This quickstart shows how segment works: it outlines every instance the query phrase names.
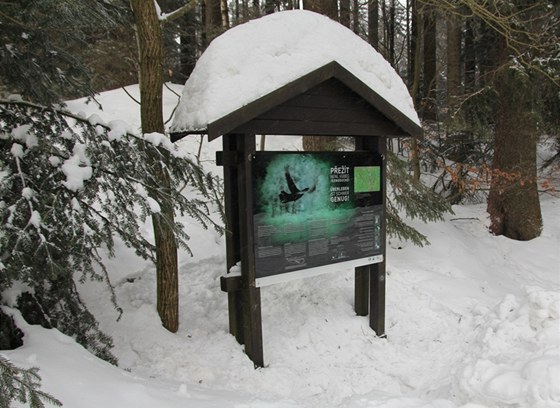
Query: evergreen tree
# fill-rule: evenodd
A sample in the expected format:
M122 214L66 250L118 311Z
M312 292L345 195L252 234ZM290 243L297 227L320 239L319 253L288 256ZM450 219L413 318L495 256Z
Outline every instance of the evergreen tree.
M16 401L24 404L28 404L31 408L45 408L45 402L52 406L62 406L61 402L49 394L40 390L40 384L41 378L38 373L38 369L35 367L28 369L24 369L17 367L5 357L0 354L0 408L9 408L11 405L11 401Z
M99 331L96 321L83 304L75 286L75 280L93 279L105 281L112 292L106 269L102 262L102 248L113 254L115 235L144 258L155 260L155 247L141 235L140 228L148 215L159 219L161 212L160 198L165 187L157 188L157 172L165 155L171 189L165 190L181 213L189 215L204 225L220 229L209 216L208 203L216 198L212 190L216 186L214 177L206 173L187 155L179 153L164 135L155 133L139 136L128 133L120 121L102 124L95 116L87 119L56 109L19 101L0 101L0 218L0 292L8 288L16 281L26 283L33 291L33 295L46 315L46 323L73 337L96 355L114 363L116 359L110 353L111 339ZM178 245L188 250L188 235L180 224L169 225L176 235ZM199 195L191 200L179 193L179 189L186 181Z
M407 162L388 150L387 155L387 177L388 181L387 208L387 235L410 241L416 245L422 246L428 244L427 238L417 230L403 220L402 213L412 219L419 219L425 222L443 221L443 214L453 212L448 202L428 188L418 180L408 174Z
M0 91L2 87L5 93L15 93L23 95L25 99L44 104L57 103L68 98L94 94L91 86L92 74L83 61L81 51L87 48L95 37L116 26L119 10L113 3L97 0L88 0L77 2L69 0L13 0L2 3L0 15Z

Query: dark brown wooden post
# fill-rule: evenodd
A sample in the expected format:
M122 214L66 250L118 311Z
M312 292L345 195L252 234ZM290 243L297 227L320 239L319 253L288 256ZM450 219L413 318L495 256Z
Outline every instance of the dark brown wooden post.
M355 302L354 306L355 312L358 316L367 316L369 312L369 300L370 286L369 282L370 278L370 265L366 265L355 268ZM355 151L368 150L367 142L365 137L355 137Z
M251 157L255 150L255 139L253 134L225 134L223 138L223 152L217 154L217 164L224 166L224 184L226 227L226 254L228 271L240 261L241 267L241 276L231 276L221 277L221 289L228 293L229 324L230 332L240 344L245 344L245 351L256 367L264 367L262 336L260 289L255 284L255 272L253 234L253 222L252 203L253 199Z
M240 244L243 306L243 320L245 347L245 351L256 367L264 367L262 336L262 324L260 290L255 284L255 267L253 233L253 206L252 173L251 157L255 152L255 136L251 134L245 134L237 137L239 150L242 156L242 161L238 167L239 215L239 226L241 238Z
M381 262L381 263L370 265L370 312L369 325L379 337L386 337L385 330L385 286L386 272L385 261Z
M375 145L375 151L382 155L381 183L382 187L382 208L383 220L381 228L381 234L383 262L371 266L370 279L370 326L376 333L380 337L386 337L385 330L385 304L386 282L386 209L387 175L387 139L383 137L370 138L372 145ZM371 146L369 150L373 151Z
M222 137L223 152L218 154L216 163L223 166L224 196L225 205L226 239L226 267L228 272L234 266L241 260L241 251L240 246L241 238L239 220L239 208L238 196L239 192L238 179L238 166L242 157L237 145L239 135L229 134ZM236 279L235 285L230 284L231 279L222 278L222 289L228 293L229 324L230 332L240 344L244 344L242 301L240 279Z
M369 264L364 266L358 267L355 268L355 302L354 306L355 312L358 316L367 316L369 311L369 284L370 268Z
M368 308L370 317L369 322L370 327L375 331L378 336L385 337L385 306L386 254L386 224L385 220L386 212L386 138L380 137L355 137L355 149L376 152L382 155L383 161L381 175L383 216L382 229L381 233L383 262L355 268L355 311L357 315L364 316L368 315Z

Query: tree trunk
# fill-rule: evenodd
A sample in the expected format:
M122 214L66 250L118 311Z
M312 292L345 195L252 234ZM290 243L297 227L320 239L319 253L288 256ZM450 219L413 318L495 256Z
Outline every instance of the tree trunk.
M389 5L388 28L387 32L388 36L388 59L391 65L395 68L395 27L396 23L395 18L396 11L395 0L390 0Z
M437 78L436 61L436 24L435 11L430 7L426 5L422 8L423 30L423 74L423 94L421 110L424 119L431 120L436 120L436 82Z
M465 43L464 47L465 51L464 64L464 73L465 93L470 93L474 92L475 88L476 63L475 44L473 24L473 19L466 19L465 24Z
M164 127L162 105L163 65L163 38L160 24L153 1L137 0L130 0L135 19L140 65L141 125L143 134L155 132L164 133ZM172 332L176 332L178 328L178 270L176 241L172 226L174 222L173 203L168 199L169 195L164 191L170 188L170 179L165 167L161 166L156 175L160 184L158 188L163 190L165 194L151 193L161 206L161 213L152 217L155 238L156 250L157 296L157 309L164 327Z
M448 110L453 115L457 100L460 93L461 53L461 22L459 16L450 13L447 17L447 79L446 90Z
M336 21L339 21L338 16L338 2L335 0L303 0L304 9L316 12L324 15Z
M260 10L260 1L258 0L253 0L253 16L256 17L260 17L261 13Z
M265 14L268 15L274 13L276 8L276 4L275 0L265 0Z
M350 28L350 0L340 0L340 23L345 26L349 28Z
M385 0L380 0L381 17L382 25L381 29L382 33L381 52L385 59L388 59L388 50L389 46L388 41L388 26L389 28L388 19L388 14Z
M221 23L221 24L223 31L226 31L229 27L230 24L229 19L228 3L227 0L220 0Z
M420 56L421 52L421 43L419 39L421 35L420 31L421 27L418 23L418 14L417 1L413 0L411 2L411 47L410 54L412 63L411 66L411 96L416 110L418 110L419 90L420 82L421 60ZM421 171L420 166L420 152L417 138L411 138L411 157L410 157L414 180L420 180Z
M197 17L195 11L191 10L186 12L180 19L181 24L180 37L180 72L177 79L179 83L184 84L191 74L195 65L197 57L197 44L196 21Z
M358 35L360 35L360 4L359 0L353 0L352 11L352 28L354 33Z
M217 36L218 36L222 29L222 19L221 0L205 0L205 27L206 47Z
M418 93L418 89L419 69L417 74L416 69L419 62L419 50L417 46L419 38L416 0L410 0L407 6L408 26L407 24L408 40L408 60L407 77L409 89L413 89L416 84L416 89L413 94L413 101L416 108L417 105L416 97Z
M368 40L371 45L377 50L379 50L379 7L378 0L369 0L368 3Z
M492 166L492 177L487 209L490 216L490 231L496 235L503 235L512 239L525 241L539 236L542 229L542 220L536 180L536 156L537 134L536 121L532 108L531 85L525 75L510 67L509 57L502 38L498 53L502 63L494 77L494 88L498 96L495 118L494 156Z
M336 142L336 136L304 136L302 140L303 151L333 151L337 149Z

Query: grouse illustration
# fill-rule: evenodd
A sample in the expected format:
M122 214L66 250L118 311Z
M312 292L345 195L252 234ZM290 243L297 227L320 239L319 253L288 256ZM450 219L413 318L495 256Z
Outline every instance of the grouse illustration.
M289 171L288 166L285 169L285 177L288 185L289 193L282 190L279 195L280 202L284 203L294 202L299 199L307 192L312 192L315 190L315 186L308 188L304 188L300 190L296 185Z

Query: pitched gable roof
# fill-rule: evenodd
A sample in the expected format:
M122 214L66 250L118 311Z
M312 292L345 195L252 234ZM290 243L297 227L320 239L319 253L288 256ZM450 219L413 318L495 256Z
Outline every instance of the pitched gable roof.
M211 139L232 131L252 121L253 129L258 128L257 121L268 112L293 99L312 91L316 87L334 78L370 106L373 114L393 122L397 128L386 129L384 136L421 136L420 124L405 85L390 65L371 46L345 27L321 15L307 11L288 11L273 14L233 28L215 39L199 60L185 87L171 127L172 136L176 139L181 135L191 133L208 133ZM336 126L318 126L309 128L309 132L326 128L328 134L351 135L347 130L335 130ZM277 134L287 134L288 130L277 126Z

